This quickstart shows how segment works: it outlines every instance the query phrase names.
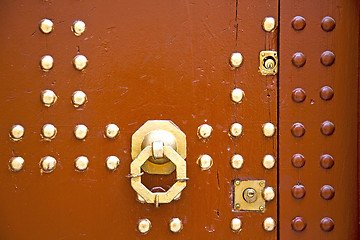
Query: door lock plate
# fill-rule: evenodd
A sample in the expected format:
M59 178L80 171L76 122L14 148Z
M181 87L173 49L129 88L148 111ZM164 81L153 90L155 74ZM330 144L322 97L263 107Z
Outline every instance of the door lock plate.
M276 75L278 70L278 61L277 52L275 51L261 51L259 55L259 71L261 75Z
M262 193L265 187L265 180L233 180L234 194L234 200L233 209L236 211L260 211L265 212L265 201L263 197L262 198Z

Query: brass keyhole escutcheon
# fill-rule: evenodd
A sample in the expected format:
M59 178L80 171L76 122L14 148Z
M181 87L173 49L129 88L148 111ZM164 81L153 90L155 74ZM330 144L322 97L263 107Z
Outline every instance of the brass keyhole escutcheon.
M261 51L259 55L259 71L261 75L274 75L277 73L278 67L278 61L277 52L275 51Z
M251 203L255 202L257 199L257 193L255 189L251 188L246 188L248 189L245 189L243 193L243 197L246 202Z

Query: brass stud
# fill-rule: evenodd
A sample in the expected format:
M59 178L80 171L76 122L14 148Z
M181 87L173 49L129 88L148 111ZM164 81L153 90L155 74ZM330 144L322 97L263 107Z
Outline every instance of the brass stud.
M46 34L51 33L54 27L54 25L52 21L48 19L42 19L40 22L39 27L42 32Z
M174 218L170 220L169 225L170 231L174 233L177 233L181 231L183 227L183 225L180 219L178 218Z
M57 162L56 159L50 156L47 156L42 158L40 164L42 171L42 172L49 173L53 171L56 167Z
M236 103L240 103L245 95L244 91L238 88L236 88L232 90L231 95L231 100Z
M198 136L201 138L205 139L210 137L212 133L213 129L210 125L206 124L202 124L202 125L198 127Z
M40 62L41 68L45 71L47 71L53 68L54 62L53 58L49 55L46 55L42 57Z
M263 190L262 195L264 199L264 200L268 201L272 201L275 197L275 192L273 188L271 187L267 187Z
M235 209L238 210L240 210L241 206L239 203L236 203L235 205Z
M75 166L77 170L82 171L86 170L88 167L89 161L87 157L83 156L80 156L75 159Z
M269 217L265 219L263 223L263 227L265 231L270 232L274 230L276 226L275 220L273 218Z
M265 123L263 126L263 132L264 136L269 137L270 137L274 136L275 132L275 126L271 123Z
M12 171L17 172L23 169L24 165L24 159L21 157L14 157L10 159L10 167Z
M268 169L272 169L275 165L275 158L271 155L265 155L263 159L262 163L264 167L264 168Z
M105 132L105 136L108 138L112 139L118 136L119 132L119 127L117 125L113 124L110 124L106 126Z
M55 126L51 124L45 124L42 129L42 134L43 138L48 139L52 139L56 136L57 132L57 130Z
M77 125L74 130L74 134L77 139L81 140L85 139L88 133L88 129L85 125L79 124L81 125Z
M213 160L209 155L203 154L205 155L201 155L198 159L197 162L199 165L201 169L202 170L206 170L210 169L213 164Z
M80 20L76 20L76 22L75 20L71 28L71 29L74 33L77 37L78 36L82 35L85 31L86 27L84 22Z
M109 156L108 158L107 156L106 162L106 166L109 170L113 171L116 170L119 165L120 162L118 157L114 156Z
M275 23L276 23L274 18L272 17L266 17L263 21L262 26L264 30L264 31L269 32L273 31L275 28Z
M138 226L138 231L143 234L145 234L149 232L151 228L151 222L147 219L141 219L140 221L139 219Z
M44 90L43 92L42 90L41 96L41 100L43 104L47 107L49 107L55 103L57 99L57 97L55 93L51 90Z
M236 232L240 231L241 229L242 224L241 219L237 218L233 218L231 221L230 226L233 231Z
M232 67L237 68L240 66L243 60L243 58L242 54L237 52L238 53L232 53L231 57L230 58L230 63Z
M231 161L231 166L235 169L240 169L243 165L243 163L244 161L242 156L238 154L234 154L236 155L232 156Z
M234 137L239 137L242 133L242 129L243 129L241 124L239 123L235 123L231 125L230 130L230 134Z
M87 97L85 93L81 91L75 91L72 96L72 102L74 106L74 107L78 107L81 106L86 103L87 99Z
M236 180L235 182L234 180L234 184L238 186L239 184L240 186L241 181L240 180Z
M76 56L75 56L73 60L73 64L76 69L80 71L85 69L87 66L88 62L87 58L83 55L78 55Z
M12 126L12 127L10 131L10 135L13 140L16 141L21 140L24 135L24 127L20 125L16 125Z

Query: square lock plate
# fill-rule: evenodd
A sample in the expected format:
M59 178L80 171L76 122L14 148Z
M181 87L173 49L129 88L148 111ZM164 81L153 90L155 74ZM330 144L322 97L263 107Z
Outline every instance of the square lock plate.
M265 201L262 196L262 192L265 187L265 180L233 180L234 192L234 200L233 209L236 211L260 211L265 212Z

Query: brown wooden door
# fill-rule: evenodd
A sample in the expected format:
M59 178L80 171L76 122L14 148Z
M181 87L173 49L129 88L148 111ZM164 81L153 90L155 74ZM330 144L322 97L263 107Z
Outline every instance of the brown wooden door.
M1 1L0 25L2 30L0 37L0 109L3 115L0 121L1 160L0 167L0 239L227 239L357 239L358 233L358 105L359 7L357 2L339 0L329 3L286 1L213 1L55 1ZM179 199L159 205L139 202L131 183L130 165L132 161L132 136L147 120L171 120L186 136L186 186ZM262 180L275 191L275 198L254 212L236 208L236 180L246 183L253 180ZM165 192L175 183L176 174L165 175L149 174L145 172L140 177L146 187L154 192ZM265 76L259 73L260 51L276 51L279 59L278 74ZM84 69L76 70L73 59L81 54L89 61ZM106 136L105 129L110 123L119 127L119 133L112 139ZM199 127L206 123L213 128L209 138L199 137ZM144 235L137 229L142 218L151 222L151 229ZM109 156L117 156L120 165L114 170L108 170L106 163ZM41 98L48 89L56 95L56 101L46 105ZM175 234L169 228L169 222L175 218L181 220L182 228ZM48 70L41 68L41 59L47 55L53 58L53 67ZM86 94L86 101L77 106L72 99L77 90ZM266 16L275 19L274 29L266 32L262 26ZM232 53L241 53L243 60L239 67L231 67ZM199 158L205 155L211 156L212 166L202 170ZM86 125L88 132L84 139L73 133L78 125ZM302 184L306 192L304 198L294 199L291 190L296 184L298 195ZM238 170L230 163L234 155L241 155L244 163ZM240 102L232 100L231 94L234 89L241 89L245 95ZM78 19L85 23L85 31L79 34L71 27ZM274 135L264 136L263 129L267 122L277 128ZM233 137L231 129L234 123L242 124L242 134ZM275 158L275 165L265 169L263 162L265 155ZM335 56L335 62L324 67L331 58L330 53L320 62L321 53L331 51ZM54 28L39 28L42 19L50 19ZM241 229L237 231L231 229L232 219L241 220ZM335 163L329 170L320 165L320 157L326 155L322 162L329 165L332 157ZM266 231L263 224L271 218L275 222L274 228ZM336 21L335 28L331 29L331 19L327 19L322 30L321 21L327 15ZM290 132L294 123L303 124L306 133L301 136L301 126ZM43 134L54 126L57 134L48 138ZM326 121L333 123L336 130L330 134L332 125L326 125L320 132L321 124ZM302 158L298 155L292 164L294 154L302 154L306 164L300 167ZM292 26L292 20L296 15L301 17ZM256 197L264 200L260 190ZM301 53L292 61L294 53ZM332 187L336 193L331 199Z

